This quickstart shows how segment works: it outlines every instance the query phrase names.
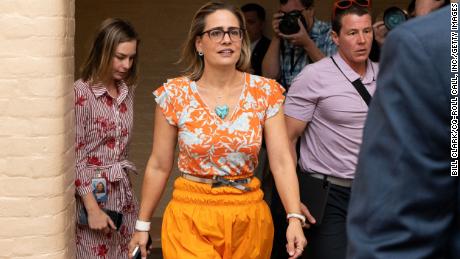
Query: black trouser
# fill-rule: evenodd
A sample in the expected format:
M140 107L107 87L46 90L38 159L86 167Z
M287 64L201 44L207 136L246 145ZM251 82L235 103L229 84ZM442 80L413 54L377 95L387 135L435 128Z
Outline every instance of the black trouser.
M346 234L346 218L351 189L331 184L323 220L320 226L314 226L304 231L308 243L303 256L300 258L307 259L344 259L346 256L347 239ZM271 209L274 225L274 237L272 254L271 259L282 259L290 257L286 251L286 231L287 227L286 214L282 204L278 193L274 187L272 198Z

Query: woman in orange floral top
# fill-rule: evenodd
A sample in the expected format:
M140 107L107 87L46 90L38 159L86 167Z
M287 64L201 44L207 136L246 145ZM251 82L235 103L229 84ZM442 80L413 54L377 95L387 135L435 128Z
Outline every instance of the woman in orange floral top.
M141 206L135 232L129 246L130 252L139 245L144 258L151 216L158 203L173 166L175 146L179 145L178 166L183 175L175 180L173 197L165 212L162 229L162 246L164 258L198 259L231 258L270 258L273 235L273 226L271 216L260 189L260 181L252 175L256 167L263 134L265 138L273 174L290 222L287 232L287 251L292 259L300 256L306 243L302 228L305 219L300 213L300 203L297 179L289 148L282 109L284 89L274 81L245 73L249 66L250 53L248 36L244 29L245 25L242 13L232 6L219 3L207 3L195 14L184 50L182 61L189 65L184 76L169 80L154 92L156 102L153 150L149 159L144 178Z

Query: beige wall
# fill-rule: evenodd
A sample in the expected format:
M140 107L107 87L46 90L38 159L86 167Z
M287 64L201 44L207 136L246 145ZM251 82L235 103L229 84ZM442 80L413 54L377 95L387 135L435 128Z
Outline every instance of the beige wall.
M71 86L73 81L74 6L74 0L1 0L0 5L0 171L0 258L74 258L74 173L73 92Z

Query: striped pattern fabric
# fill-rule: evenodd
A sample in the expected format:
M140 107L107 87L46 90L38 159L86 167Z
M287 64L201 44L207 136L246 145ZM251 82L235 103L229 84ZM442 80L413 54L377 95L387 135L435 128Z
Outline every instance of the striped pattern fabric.
M106 178L107 184L108 198L106 202L98 203L101 208L117 211L123 213L123 223L118 231L113 231L106 235L101 232L90 230L87 226L77 225L76 232L76 238L77 258L128 258L128 243L134 230L134 226L138 210L138 204L132 191L132 187L127 173L136 171L133 164L127 160L129 142L131 137L133 122L133 88L128 86L123 82L118 83L119 95L116 99L110 97L105 87L100 84L92 85L79 79L74 85L75 95L75 113L76 135L75 143L76 161L76 174L75 183L76 189L77 213L83 209L83 203L80 197L93 191L91 179L101 177Z

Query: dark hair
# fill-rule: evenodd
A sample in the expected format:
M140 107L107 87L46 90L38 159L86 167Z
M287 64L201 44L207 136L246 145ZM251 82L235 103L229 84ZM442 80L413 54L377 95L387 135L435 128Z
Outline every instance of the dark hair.
M312 6L314 2L314 0L299 0L302 5L306 8L308 8ZM287 0L280 0L280 4L283 5L287 3L289 1Z
M252 12L252 11L256 12L257 16L261 21L265 21L265 17L266 15L265 10L261 5L254 3L249 3L242 6L241 9L244 12Z
M137 80L137 72L138 54L137 50L139 45L140 40L137 33L129 22L118 18L110 18L103 21L94 38L90 52L82 66L81 73L83 81L101 82L107 79L112 68L112 61L118 44L134 40L136 41L136 56L134 57L132 65L125 80L128 85L134 85Z
M332 20L332 31L336 32L338 36L342 27L342 17L346 15L353 14L360 16L366 15L366 14L370 15L370 10L366 7L360 6L354 3L348 8L344 9L336 8L335 10L335 14L332 15L333 19Z
M206 24L206 17L218 10L227 10L235 15L239 22L240 28L244 30L241 48L241 53L236 65L236 69L240 71L248 71L250 67L250 42L249 37L245 29L245 22L243 13L239 9L232 5L220 2L210 2L203 5L195 14L191 22L191 24L186 41L182 50L182 55L178 63L183 63L186 65L185 74L189 79L195 81L201 78L204 70L204 60L198 54L195 45L196 38L201 37Z

